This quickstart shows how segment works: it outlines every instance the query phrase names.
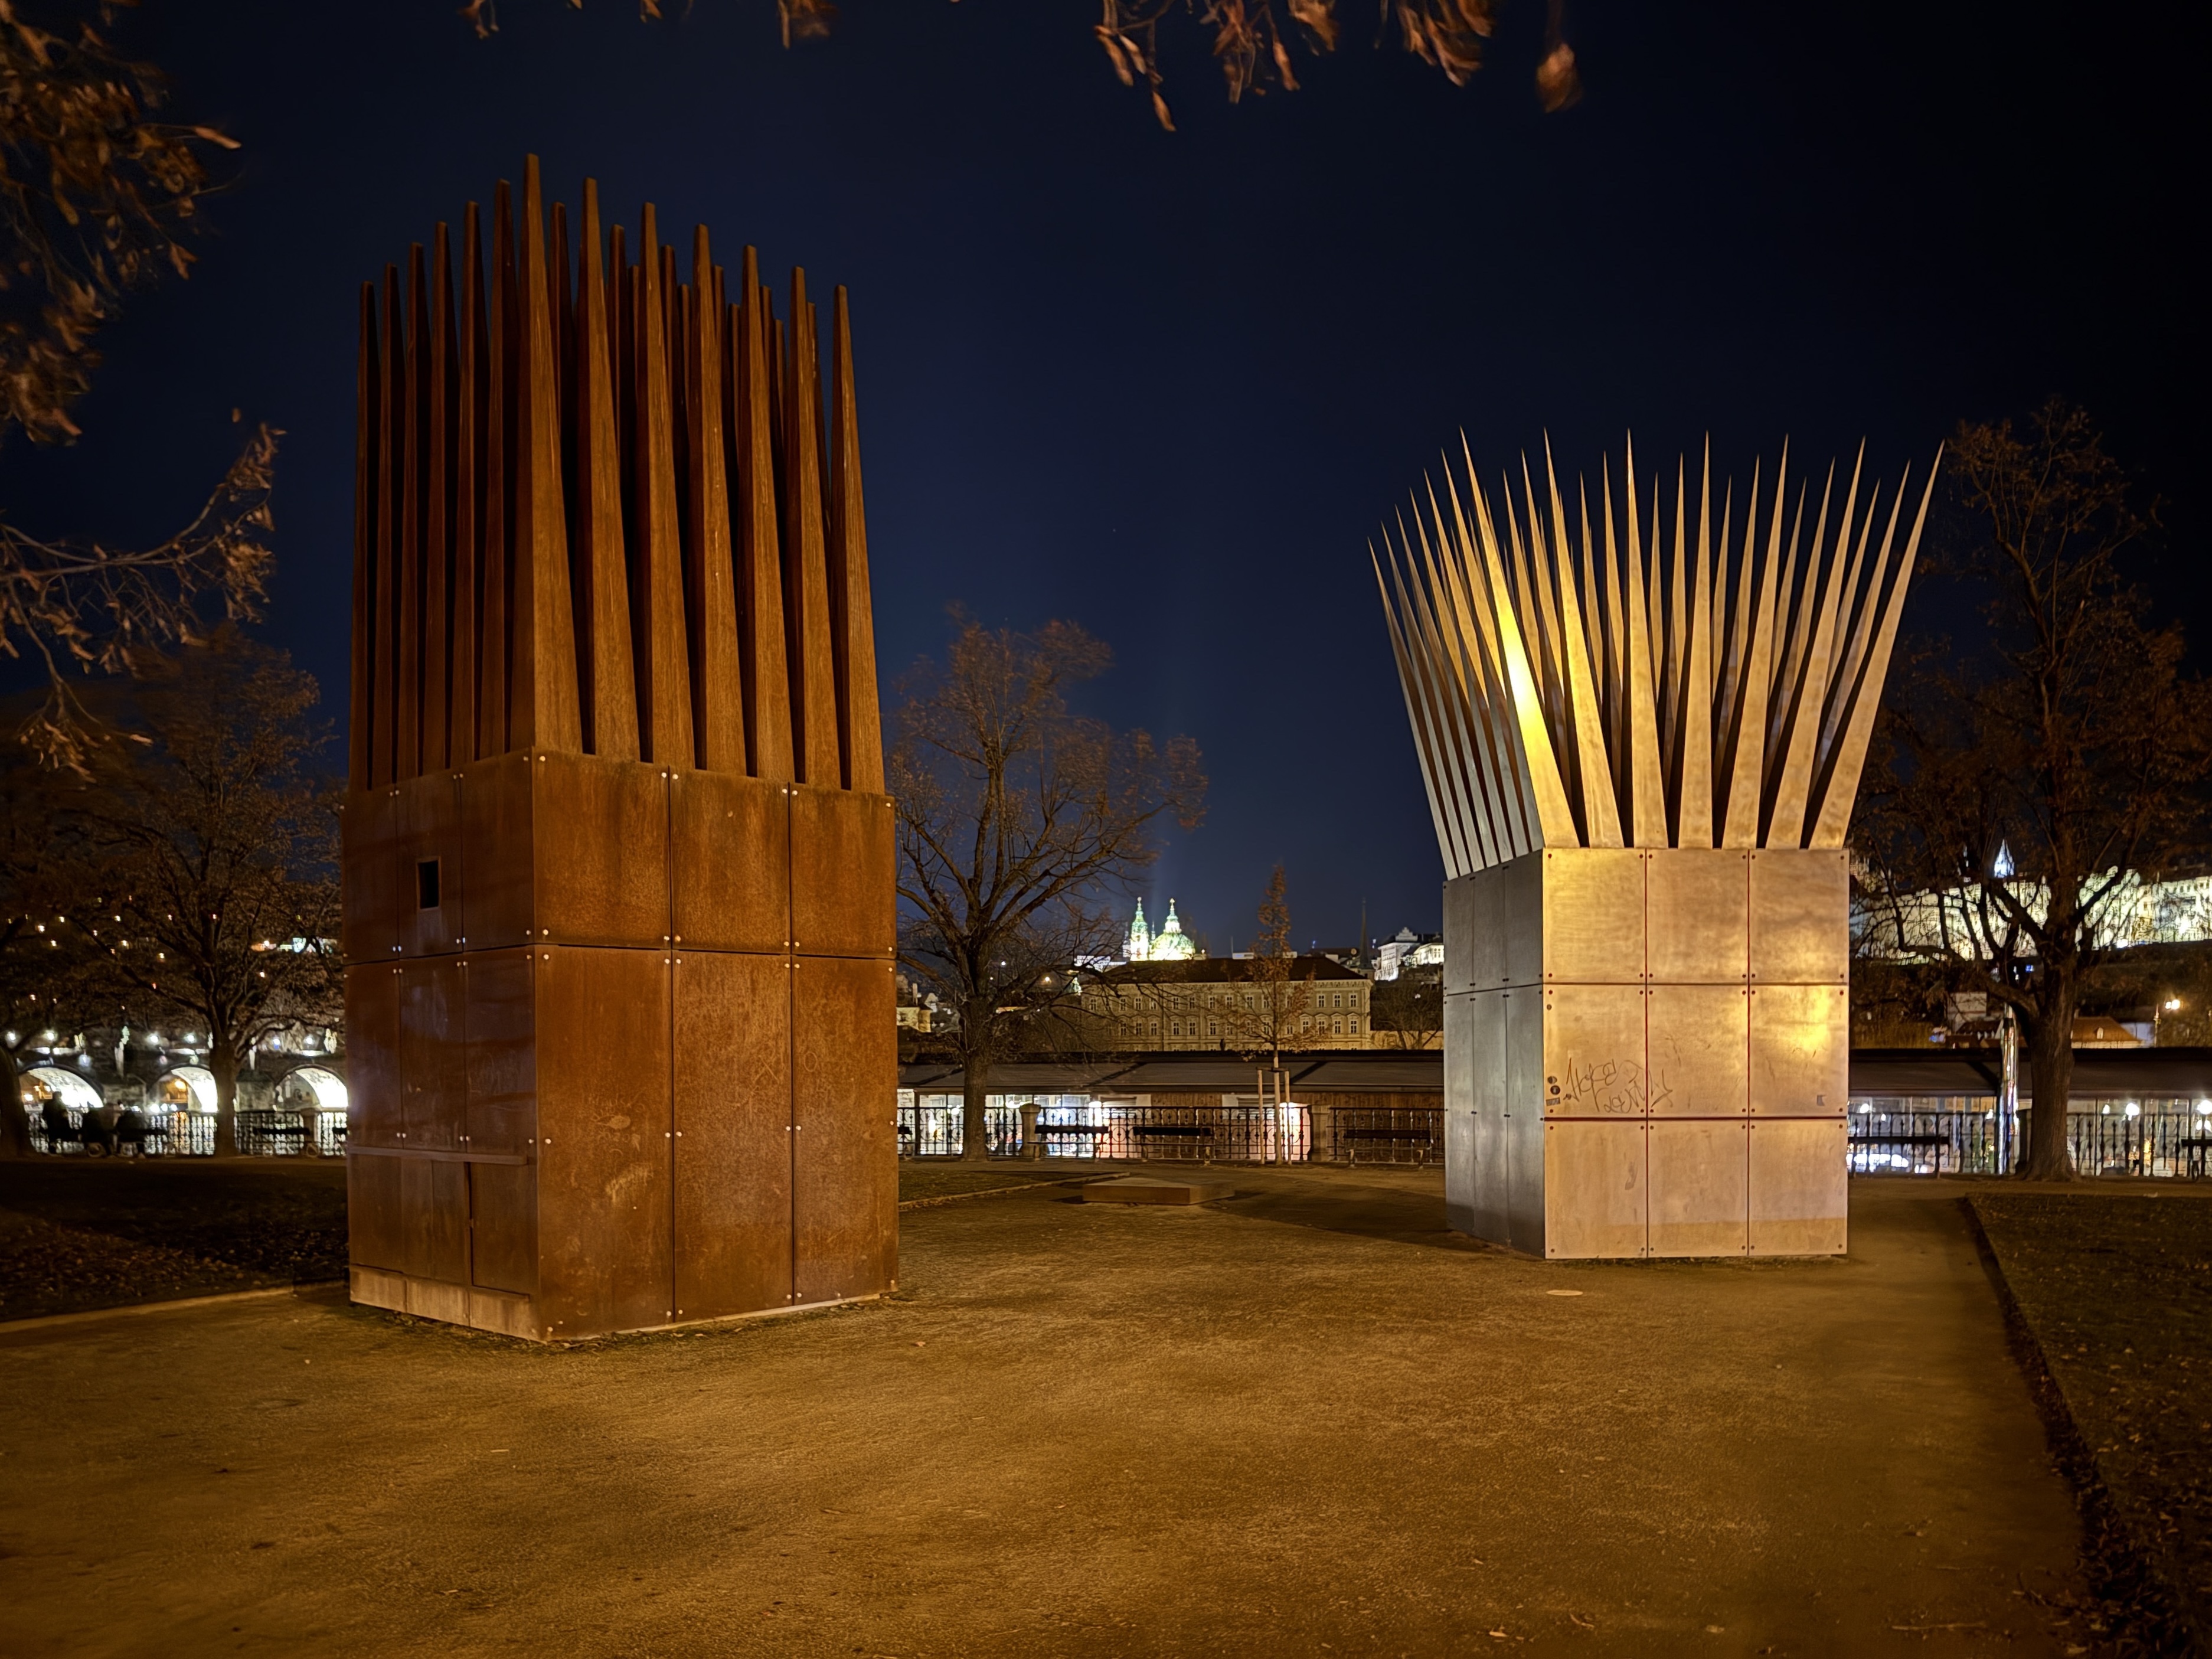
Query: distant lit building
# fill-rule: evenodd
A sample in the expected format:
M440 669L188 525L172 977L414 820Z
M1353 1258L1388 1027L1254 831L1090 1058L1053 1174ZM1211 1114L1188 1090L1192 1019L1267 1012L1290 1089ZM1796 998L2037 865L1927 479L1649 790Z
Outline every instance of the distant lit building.
M1176 962L1197 959L1200 954L1198 945L1184 933L1176 910L1176 900L1170 898L1168 915L1156 937L1151 931L1145 915L1141 897L1137 901L1134 915L1126 939L1124 957L1129 963Z
M1395 980L1403 969L1426 966L1441 966L1443 961L1443 944L1441 933L1417 934L1408 927L1402 927L1395 936L1376 947L1373 977L1377 981Z
M1251 958L1190 957L1180 960L1135 962L1091 975L1082 983L1083 1015L1097 1047L1148 1051L1201 1049L1240 1053L1265 1047L1259 1027L1261 991L1255 988L1256 964ZM1303 1000L1282 1046L1294 1051L1365 1048L1370 1043L1369 982L1364 976L1323 956L1303 956L1291 962L1290 981Z
M1973 890L1960 887L1873 902L1854 901L1851 927L1862 955L1905 960L1935 952L1954 952L1973 957L1996 954L1981 935L1983 910ZM2212 941L2212 874L2150 880L2129 872L2102 905L2092 942L2097 949L2122 950L2146 945L2189 944ZM2009 850L2001 848L1995 870L2025 909L2040 919L2049 899L2043 884L2024 878L2008 879L2012 866ZM2033 945L2024 942L2021 955L2033 956Z

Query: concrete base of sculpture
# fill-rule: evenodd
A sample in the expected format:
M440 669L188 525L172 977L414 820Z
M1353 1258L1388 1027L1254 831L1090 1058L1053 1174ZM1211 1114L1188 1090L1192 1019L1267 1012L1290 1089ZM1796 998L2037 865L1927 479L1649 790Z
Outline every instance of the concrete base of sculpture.
M1847 1246L1848 872L1842 850L1576 848L1540 852L1446 884L1446 1203L1452 1228L1528 1254L1555 1258L1826 1255Z
M1081 1189L1084 1202L1153 1205L1193 1206L1233 1197L1234 1184L1218 1182L1179 1181L1143 1176L1133 1176L1088 1184Z

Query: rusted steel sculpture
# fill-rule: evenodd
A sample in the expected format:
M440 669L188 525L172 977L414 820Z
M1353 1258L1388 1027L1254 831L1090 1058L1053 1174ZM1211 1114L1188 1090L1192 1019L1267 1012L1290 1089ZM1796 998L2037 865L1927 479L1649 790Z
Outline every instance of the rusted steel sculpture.
M1686 465L1678 466L1668 540L1656 477L1644 517L1631 449L1618 511L1607 468L1595 520L1586 489L1571 521L1547 451L1543 495L1523 465L1519 513L1508 482L1498 518L1471 465L1389 532L1376 575L1444 864L1447 1196L1452 1226L1534 1254L1559 1257L1838 1253L1847 1243L1848 878L1844 841L1933 484L1902 538L1903 482L1881 514L1879 485L1863 496L1858 466L1838 501L1832 467L1807 542L1804 486L1790 500L1786 452L1765 498L1755 468L1738 545L1729 486L1716 523L1708 460L1692 508Z
M344 851L352 1294L358 1301L532 1338L556 1340L872 1295L896 1274L892 815L884 781L846 293L836 291L826 380L802 271L780 319L749 247L733 285L696 231L685 283L647 206L635 244L602 229L594 186L585 185L573 264L567 212L554 205L549 257L532 157L517 213L499 185L484 261L474 204L453 251L447 227L362 294L349 799Z

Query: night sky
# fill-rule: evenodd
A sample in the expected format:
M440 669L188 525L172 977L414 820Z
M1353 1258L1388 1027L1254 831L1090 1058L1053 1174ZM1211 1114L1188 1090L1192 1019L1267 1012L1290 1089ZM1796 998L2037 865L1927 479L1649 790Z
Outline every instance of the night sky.
M1373 36L1366 0L1344 0L1345 45L1333 58L1297 60L1305 90L1228 105L1195 27L1163 28L1176 134L1111 76L1079 0L850 0L830 43L782 52L770 0L698 0L679 21L641 24L631 0L503 0L499 35L478 42L447 0L149 0L123 42L170 70L175 112L243 141L191 278L137 298L115 328L74 450L0 452L0 503L27 530L151 540L186 517L236 448L231 410L282 426L277 589L264 631L318 674L343 716L357 285L538 152L550 195L573 202L587 172L622 223L650 198L670 240L703 220L726 263L750 240L779 284L793 264L851 289L885 708L905 665L942 645L951 602L995 624L1075 619L1115 647L1118 665L1085 704L1112 720L1196 738L1213 782L1207 823L1167 846L1146 893L1156 921L1170 895L1214 950L1244 942L1271 864L1286 866L1297 937L1336 942L1437 922L1440 866L1365 557L1368 536L1462 428L1492 475L1548 431L1564 471L1590 467L1631 428L1645 464L1713 435L1717 474L1790 440L1800 466L1868 441L1874 471L1919 470L1958 419L2023 412L2055 391L2085 403L2166 509L2169 535L2141 571L2206 643L2203 270L2193 247L2207 204L2199 46L2179 4L2116 12L2035 5L1669 5L1570 0L1585 100L1546 117L1533 90L1543 6L1510 0L1490 68L1463 89Z

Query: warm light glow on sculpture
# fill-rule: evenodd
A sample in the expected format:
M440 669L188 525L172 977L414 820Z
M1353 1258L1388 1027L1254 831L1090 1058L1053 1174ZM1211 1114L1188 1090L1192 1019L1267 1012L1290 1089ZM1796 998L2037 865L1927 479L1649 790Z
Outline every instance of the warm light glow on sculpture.
M1571 520L1547 448L1541 496L1524 462L1518 511L1510 480L1501 489L1502 525L1468 457L1465 471L1389 530L1376 569L1445 866L1451 877L1484 869L1544 847L1841 847L1932 491L1933 471L1900 539L1908 484L1863 490L1860 463L1838 500L1831 467L1806 538L1807 487L1790 491L1786 448L1771 487L1755 466L1738 540L1731 483L1716 508L1709 459L1692 498L1686 463L1678 465L1668 537L1658 477L1643 509L1631 444L1618 511L1607 466L1595 514L1583 487Z

